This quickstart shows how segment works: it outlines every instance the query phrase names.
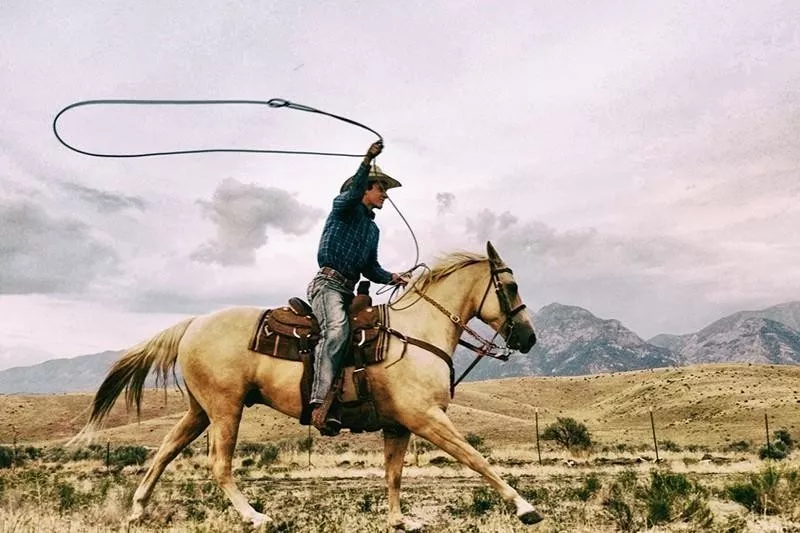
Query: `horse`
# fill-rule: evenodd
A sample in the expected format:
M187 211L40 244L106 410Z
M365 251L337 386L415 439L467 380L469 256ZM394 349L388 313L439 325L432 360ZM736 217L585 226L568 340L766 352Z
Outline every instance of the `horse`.
M133 496L130 522L140 521L153 490L166 466L208 427L210 464L213 478L242 517L257 527L272 520L269 516L256 511L238 489L232 476L232 460L246 397L258 396L260 402L290 417L299 418L303 407L300 392L302 363L256 354L247 347L263 308L235 307L184 320L129 349L114 363L94 397L89 420L79 435L91 438L124 389L128 408L135 406L139 412L145 381L152 369L162 384L179 364L190 406L180 421L168 432ZM489 466L489 462L463 438L446 414L452 391L452 366L430 351L391 335L385 360L365 369L379 415L392 423L392 429L384 428L385 475L388 500L388 527L417 531L423 524L402 515L400 503L401 476L411 432L431 442L482 476L509 503L515 505L517 518L530 525L544 518ZM520 296L514 276L489 241L486 255L463 252L452 252L427 271L415 277L407 290L389 307L391 328L422 340L452 356L468 320L476 316L503 337L508 348L527 354L536 341L533 326Z

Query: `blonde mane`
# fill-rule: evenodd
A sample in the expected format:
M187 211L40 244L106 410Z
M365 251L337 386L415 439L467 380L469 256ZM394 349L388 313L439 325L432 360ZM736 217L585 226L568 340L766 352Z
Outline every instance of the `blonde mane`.
M489 258L485 255L462 251L457 251L449 254L443 257L439 258L432 268L420 275L408 285L412 286L416 291L423 292L433 284L441 280L459 269L475 264L487 262ZM409 293L411 291L407 291L404 295Z

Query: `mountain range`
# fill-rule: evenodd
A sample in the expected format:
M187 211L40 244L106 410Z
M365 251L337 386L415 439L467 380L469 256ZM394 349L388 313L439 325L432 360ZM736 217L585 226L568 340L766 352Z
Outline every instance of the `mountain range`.
M757 311L742 311L716 321L697 332L684 335L661 334L645 341L617 320L599 318L584 308L555 303L545 306L532 316L539 341L529 354L513 354L506 363L485 357L464 380L471 381L524 376L572 376L711 363L733 363L800 364L800 302L789 302ZM119 350L65 359L56 359L32 366L11 368L0 372L0 393L55 393L97 390L111 364L122 354ZM472 361L475 355L460 346L453 359L457 377Z

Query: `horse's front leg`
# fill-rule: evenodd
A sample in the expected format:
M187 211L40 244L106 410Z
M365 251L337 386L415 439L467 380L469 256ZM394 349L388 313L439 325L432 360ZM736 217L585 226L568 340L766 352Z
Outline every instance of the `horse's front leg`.
M543 518L530 503L520 496L518 492L502 479L490 466L487 460L480 455L463 437L456 429L443 410L438 407L431 407L420 417L411 416L401 421L405 425L416 434L425 438L464 464L483 476L500 494L506 502L513 503L516 509L516 515L524 524L535 524L540 522Z
M404 465L404 460L410 437L410 433L405 427L384 431L385 469L388 495L388 524L390 528L395 530L416 531L422 529L422 524L403 517L400 504L400 492L402 473Z

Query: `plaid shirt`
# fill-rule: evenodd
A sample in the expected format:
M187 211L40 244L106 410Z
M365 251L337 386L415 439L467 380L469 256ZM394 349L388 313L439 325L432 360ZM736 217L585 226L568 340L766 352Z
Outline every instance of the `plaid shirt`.
M362 198L368 182L369 164L362 163L357 172L349 189L337 196L333 201L333 208L325 223L319 245L317 260L320 267L327 266L336 270L348 278L357 281L362 274L368 279L376 283L387 284L391 281L391 273L383 269L378 262L377 253L379 237L379 229L374 221L375 214L362 203Z

